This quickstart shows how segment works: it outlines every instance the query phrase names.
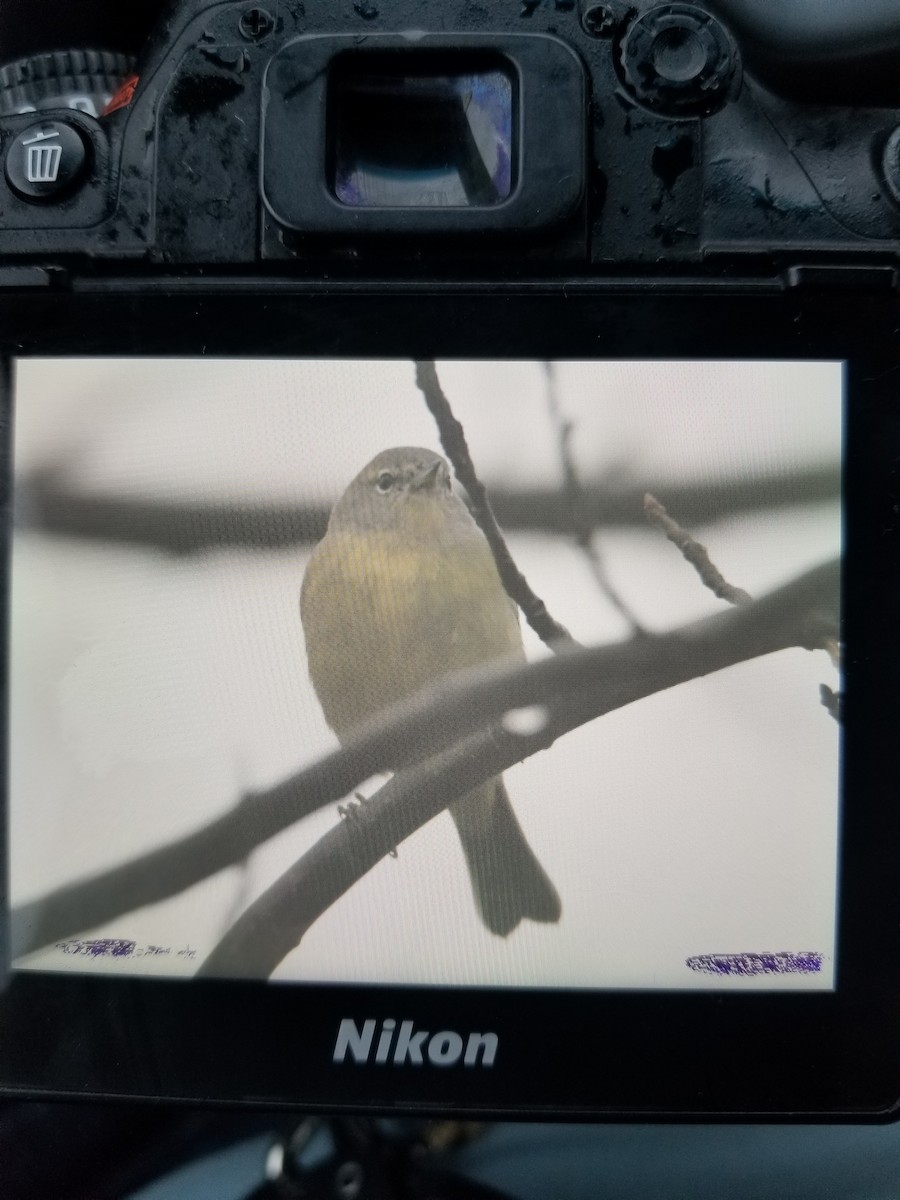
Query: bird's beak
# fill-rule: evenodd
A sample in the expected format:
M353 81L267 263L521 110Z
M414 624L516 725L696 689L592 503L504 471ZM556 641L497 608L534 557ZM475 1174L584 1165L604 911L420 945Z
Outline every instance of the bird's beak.
M409 485L409 491L433 490L438 476L441 470L442 462L438 459L428 467L416 473L413 477Z

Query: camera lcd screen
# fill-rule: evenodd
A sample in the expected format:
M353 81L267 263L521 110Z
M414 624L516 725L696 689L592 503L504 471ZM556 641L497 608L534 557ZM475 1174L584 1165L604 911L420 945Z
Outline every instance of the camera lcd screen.
M459 819L443 811L358 871L332 855L334 830L364 828L389 774L383 771L274 833L261 816L273 795L352 739L354 721L417 686L418 699L464 661L535 662L554 656L493 582L492 567L409 360L28 359L16 363L9 709L9 862L16 970L188 978L204 970L237 922L298 864L315 863L309 883L347 876L269 973L273 981L517 988L830 991L834 985L840 800L839 725L822 700L840 688L833 656L797 647L756 655L647 695L576 727L503 772L502 822L496 789ZM435 366L514 562L555 619L583 646L643 643L773 593L842 553L843 364L823 361L446 361ZM215 869L192 851L193 839L231 818L243 840ZM541 702L497 712L497 725L529 736L547 717ZM521 870L529 877L519 912L501 880ZM356 566L316 550L337 535ZM225 973L257 977L251 954ZM464 597L451 620L446 605L455 588Z

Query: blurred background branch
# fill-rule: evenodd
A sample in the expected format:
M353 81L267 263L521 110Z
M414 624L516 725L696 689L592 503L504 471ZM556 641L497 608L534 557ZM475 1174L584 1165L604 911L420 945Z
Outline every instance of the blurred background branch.
M646 632L613 583L600 548L597 536L598 522L592 518L572 450L572 438L575 428L575 423L564 415L558 393L554 362L547 361L543 363L545 376L547 408L556 431L564 494L570 510L570 532L584 555L600 592L612 606L624 619L634 635Z
M315 544L324 535L331 505L261 501L246 502L225 497L215 501L199 497L184 500L96 491L76 485L60 468L36 472L17 481L17 521L28 530L75 539L93 539L184 556L227 547L263 551ZM840 473L837 464L822 464L783 474L734 479L706 479L689 482L598 483L581 479L580 500L585 519L593 526L645 527L643 496L648 491L664 494L669 507L687 527L703 526L744 513L776 510L787 505L812 504L840 500ZM557 488L516 489L491 485L491 505L498 522L507 530L571 534L571 512L568 498Z

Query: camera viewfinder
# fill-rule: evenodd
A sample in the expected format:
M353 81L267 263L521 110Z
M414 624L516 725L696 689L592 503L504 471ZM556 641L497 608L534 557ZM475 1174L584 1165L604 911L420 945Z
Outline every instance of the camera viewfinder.
M343 204L359 208L434 208L487 207L503 203L513 192L516 149L513 141L515 90L511 73L496 62L446 61L404 60L404 69L397 70L397 61L372 60L372 56L345 55L334 63L329 97L331 181L334 196Z

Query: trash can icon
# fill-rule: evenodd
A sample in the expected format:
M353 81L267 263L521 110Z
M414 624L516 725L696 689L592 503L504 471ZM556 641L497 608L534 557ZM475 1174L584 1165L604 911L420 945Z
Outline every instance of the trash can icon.
M39 132L31 139L22 143L26 155L25 176L28 183L57 183L61 163L62 149L60 143L48 144L51 140L59 137L58 133Z

